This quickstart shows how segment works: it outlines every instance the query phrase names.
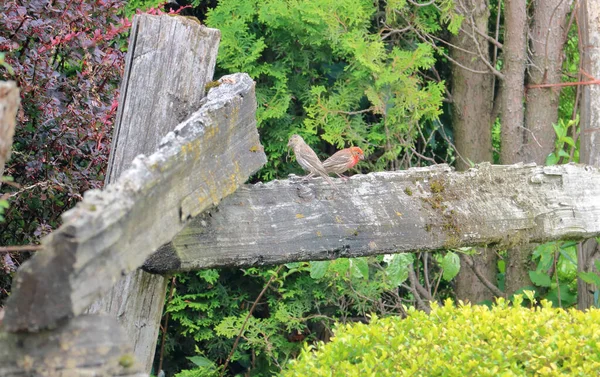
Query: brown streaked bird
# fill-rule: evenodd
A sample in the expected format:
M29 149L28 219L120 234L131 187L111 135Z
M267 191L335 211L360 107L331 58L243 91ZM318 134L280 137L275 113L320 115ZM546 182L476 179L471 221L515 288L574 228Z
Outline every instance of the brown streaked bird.
M364 159L364 154L361 148L355 146L343 149L337 152L324 161L323 165L328 174L334 173L343 179L347 179L347 177L341 174L354 167L359 161Z
M305 142L301 136L295 134L290 137L287 145L293 149L296 160L301 167L310 174L304 178L307 179L314 175L318 175L322 177L330 184L335 187L335 185L329 176L322 163L316 154L309 145Z

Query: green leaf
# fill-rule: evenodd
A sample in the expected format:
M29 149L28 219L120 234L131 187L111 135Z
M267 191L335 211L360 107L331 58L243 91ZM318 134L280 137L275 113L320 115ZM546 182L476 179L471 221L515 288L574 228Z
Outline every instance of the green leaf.
M531 280L535 285L543 287L550 287L551 285L551 281L550 277L546 274L540 271L529 271L529 276Z
M594 263L595 266L598 271L600 271L600 260L595 260Z
M577 302L577 297L570 292L568 285L564 284L560 284L558 289L556 288L551 289L546 296L546 299L552 302L554 307L559 307L559 303L558 296L560 289L560 306L564 307L568 307L572 305Z
M497 265L498 263L498 271L501 273L505 273L506 269L506 264L504 260L503 259L499 259Z
M302 267L304 262L291 262L293 263L289 263L285 264L286 268L291 269L295 269L300 268Z
M200 367L210 367L214 368L214 363L209 359L205 357L197 355L198 356L188 357L186 358L189 360L197 366Z
M443 270L443 276L442 276L445 281L449 281L453 279L457 275L460 270L460 259L458 255L452 251L448 251L441 261L441 267Z
M586 283L595 285L600 288L600 276L593 272L581 272L577 275Z
M310 277L314 279L319 279L323 278L327 270L329 265L332 262L328 261L311 261L310 264Z
M549 166L555 165L558 163L559 159L560 158L553 153L552 153L548 155L546 159L546 165Z
M1 199L0 200L0 208L3 208L8 209L9 207L9 202L7 200Z
M554 262L555 252L558 250L556 242L547 242L549 243L542 244L535 248L534 252L532 253L533 257L540 257L536 270L541 271L548 271Z
M553 127L557 136L558 139L560 139L566 136L567 128L562 124L553 124Z
M575 148L575 143L573 139L571 137L567 136L562 138L561 137L561 141L565 142L566 143L572 147Z
M412 254L404 253L399 254L395 254L388 257L390 258L384 258L384 261L388 264L385 270L386 274L390 280L390 284L395 287L400 285L408 279L408 269L410 265L414 262L414 258Z
M367 258L355 258L350 260L351 266L351 272L353 277L357 277L365 279L368 279L369 275L369 268L367 260Z

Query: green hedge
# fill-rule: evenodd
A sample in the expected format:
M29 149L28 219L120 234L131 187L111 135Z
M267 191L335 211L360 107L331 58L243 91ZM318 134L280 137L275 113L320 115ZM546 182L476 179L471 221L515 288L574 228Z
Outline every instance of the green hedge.
M289 364L282 374L287 377L292 376L462 376L597 376L600 371L600 310L596 309L585 312L552 308L549 302L543 301L540 307L526 308L521 306L522 298L517 296L513 305L500 299L494 307L461 305L457 308L450 300L442 307L434 305L430 314L411 309L406 319L395 317L382 318L373 317L371 324L349 324L338 327L331 342L326 344L321 343L316 352L307 345L297 360Z

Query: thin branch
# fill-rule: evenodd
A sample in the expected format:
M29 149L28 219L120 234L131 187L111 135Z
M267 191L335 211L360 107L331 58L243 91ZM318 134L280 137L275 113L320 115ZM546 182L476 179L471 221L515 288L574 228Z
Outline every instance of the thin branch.
M416 280L416 277L414 272L414 268L411 264L411 266L409 269L409 279L410 283L409 288L413 294L417 303L417 307L421 310L427 313L431 312L429 306L425 304L425 303L422 299L416 287L418 283Z
M480 272L478 268L475 264L473 257L468 255L464 255L464 260L467 264L473 271L480 281L495 295L499 297L506 297L506 294L500 290L497 286L493 284Z
M599 85L600 83L600 79L594 79L592 80L587 81L571 82L565 82L549 84L541 84L527 85L525 89L545 88L560 87L579 86L588 85Z
M477 74L486 74L490 73L490 70L481 71L472 69L463 65L451 57L443 51L434 43L426 38L422 35L413 27L413 30L420 40L430 45L439 53L451 62L463 69L469 72ZM458 49L474 55L478 55L476 53L462 49L447 42L442 40L438 40L441 42L449 46L450 47ZM495 69L491 69L493 74L500 79L504 80L504 74ZM427 35L431 39L438 39L431 36ZM487 61L486 66L491 67Z
M163 328L159 358L159 363L158 368L159 374L162 370L163 360L164 354L164 350L169 319L169 312L165 313L165 318ZM176 282L176 278L174 275L172 278L170 291L169 298L166 304L167 306L172 300L174 293L174 287Z
M497 41L499 38L499 34L501 14L501 10L502 0L498 0L497 13L496 23L495 28L495 40ZM492 66L497 67L498 48L495 44L493 50ZM498 101L493 101L493 97L495 92L495 88L496 82L497 81L493 80L492 87L492 101L495 102L500 102ZM493 119L497 118L494 115Z
M484 38L493 45L497 49L503 49L503 44L498 41L498 40L493 38L486 34L482 32L477 28L474 28L475 32L479 35ZM466 32L461 26L460 30L466 33Z
M429 2L423 3L417 3L416 1L412 0L408 0L409 3L418 7L423 7L428 6L434 3L436 1L434 0L430 0Z
M223 377L230 361L238 345L240 339L245 329L245 327L257 304L260 300L269 287L272 282L279 273L284 265L280 265L274 274L273 274L257 297L249 311L243 323L239 333L234 342L232 349L227 358L221 372L220 377Z
M477 39L473 33L469 33L468 35L470 36L477 49L479 56L482 61L488 68L493 73L497 71L495 67L491 65L489 61L489 57L484 55L483 50L482 52L481 46L478 39ZM472 13L470 13L469 18L471 22L471 29L474 30L478 31L476 25L475 21L473 18ZM487 37L487 35L484 36Z
M8 246L0 247L0 253L27 252L33 252L38 251L43 249L43 245L21 245L19 246Z
M544 49L544 82L546 78L546 77L548 61L548 47L551 30L552 27L558 27L558 25L554 25L552 22L554 17L555 17L557 11L564 1L565 0L561 0L556 6L553 10L553 11L550 18L549 23L550 26L547 31ZM568 30L567 28L566 34L568 34ZM559 23L560 25L560 20Z

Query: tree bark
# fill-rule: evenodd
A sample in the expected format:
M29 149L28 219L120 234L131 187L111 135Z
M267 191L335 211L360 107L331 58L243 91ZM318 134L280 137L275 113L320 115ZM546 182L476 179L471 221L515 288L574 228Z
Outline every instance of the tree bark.
M526 0L505 0L505 37L503 50L504 68L504 78L502 90L500 115L502 127L501 136L501 147L500 160L504 165L523 161L524 131L524 117L525 75L527 59L527 21ZM531 285L527 272L528 264L521 263L529 258L530 248L516 247L509 250L505 276L506 288L506 293L510 295L514 287L521 287Z
M459 12L466 17L462 30L456 36L452 36L450 41L456 48L451 47L450 51L451 57L463 66L476 71L487 71L487 73L476 74L456 64L451 64L452 76L452 121L455 145L461 156L469 161L458 159L456 165L458 170L465 170L471 167L468 161L475 163L492 161L492 139L491 135L492 125L492 111L494 96L493 89L494 77L481 57L477 55L480 50L485 54L485 58L490 59L488 41L474 30L477 30L483 34L487 34L489 13L485 0L465 0L460 2Z
M527 59L526 49L527 45L527 23L526 0L505 0L505 36L503 52L504 62L504 78L501 102L501 118L502 126L500 163L507 164L517 163L522 160L521 152L523 144L524 110L524 94L525 71Z
M581 148L580 155L580 161L595 166L600 166L600 85L588 85L582 87L581 113L580 122L581 135L580 144ZM579 25L582 66L583 70L593 77L600 78L600 2L583 0L579 1L578 18ZM600 273L594 266L594 261L600 259L600 247L595 240L591 239L578 246L578 272L593 272ZM578 308L583 310L594 306L593 292L600 288L588 284L578 278Z
M494 97L493 88L494 78L483 59L490 61L488 42L482 35L487 35L490 13L485 0L464 0L458 2L458 11L466 17L462 28L457 35L450 38L451 45L450 54L458 64L452 64L452 121L455 145L458 153L462 158L457 159L456 165L458 170L470 169L470 163L491 162L493 158L492 151L492 112ZM461 270L456 278L455 291L456 297L461 300L475 302L493 299L493 294L486 288L461 255ZM496 254L492 252L482 252L473 260L478 269L488 281L495 282L497 273L496 262ZM462 67L477 71L488 72L476 74Z
M5 164L5 162L9 160L16 121L16 116L20 103L19 89L14 81L3 82L3 80L0 84L0 187L2 183L1 179L3 175Z
M561 83L564 44L566 40L568 15L572 4L572 0L536 0L533 5L533 22L529 35L530 63L527 70L528 85L549 84ZM547 156L554 150L555 136L551 125L557 123L560 88L551 88L528 88L526 95L526 102L524 140L523 150L521 155L523 162L535 162L543 165Z

